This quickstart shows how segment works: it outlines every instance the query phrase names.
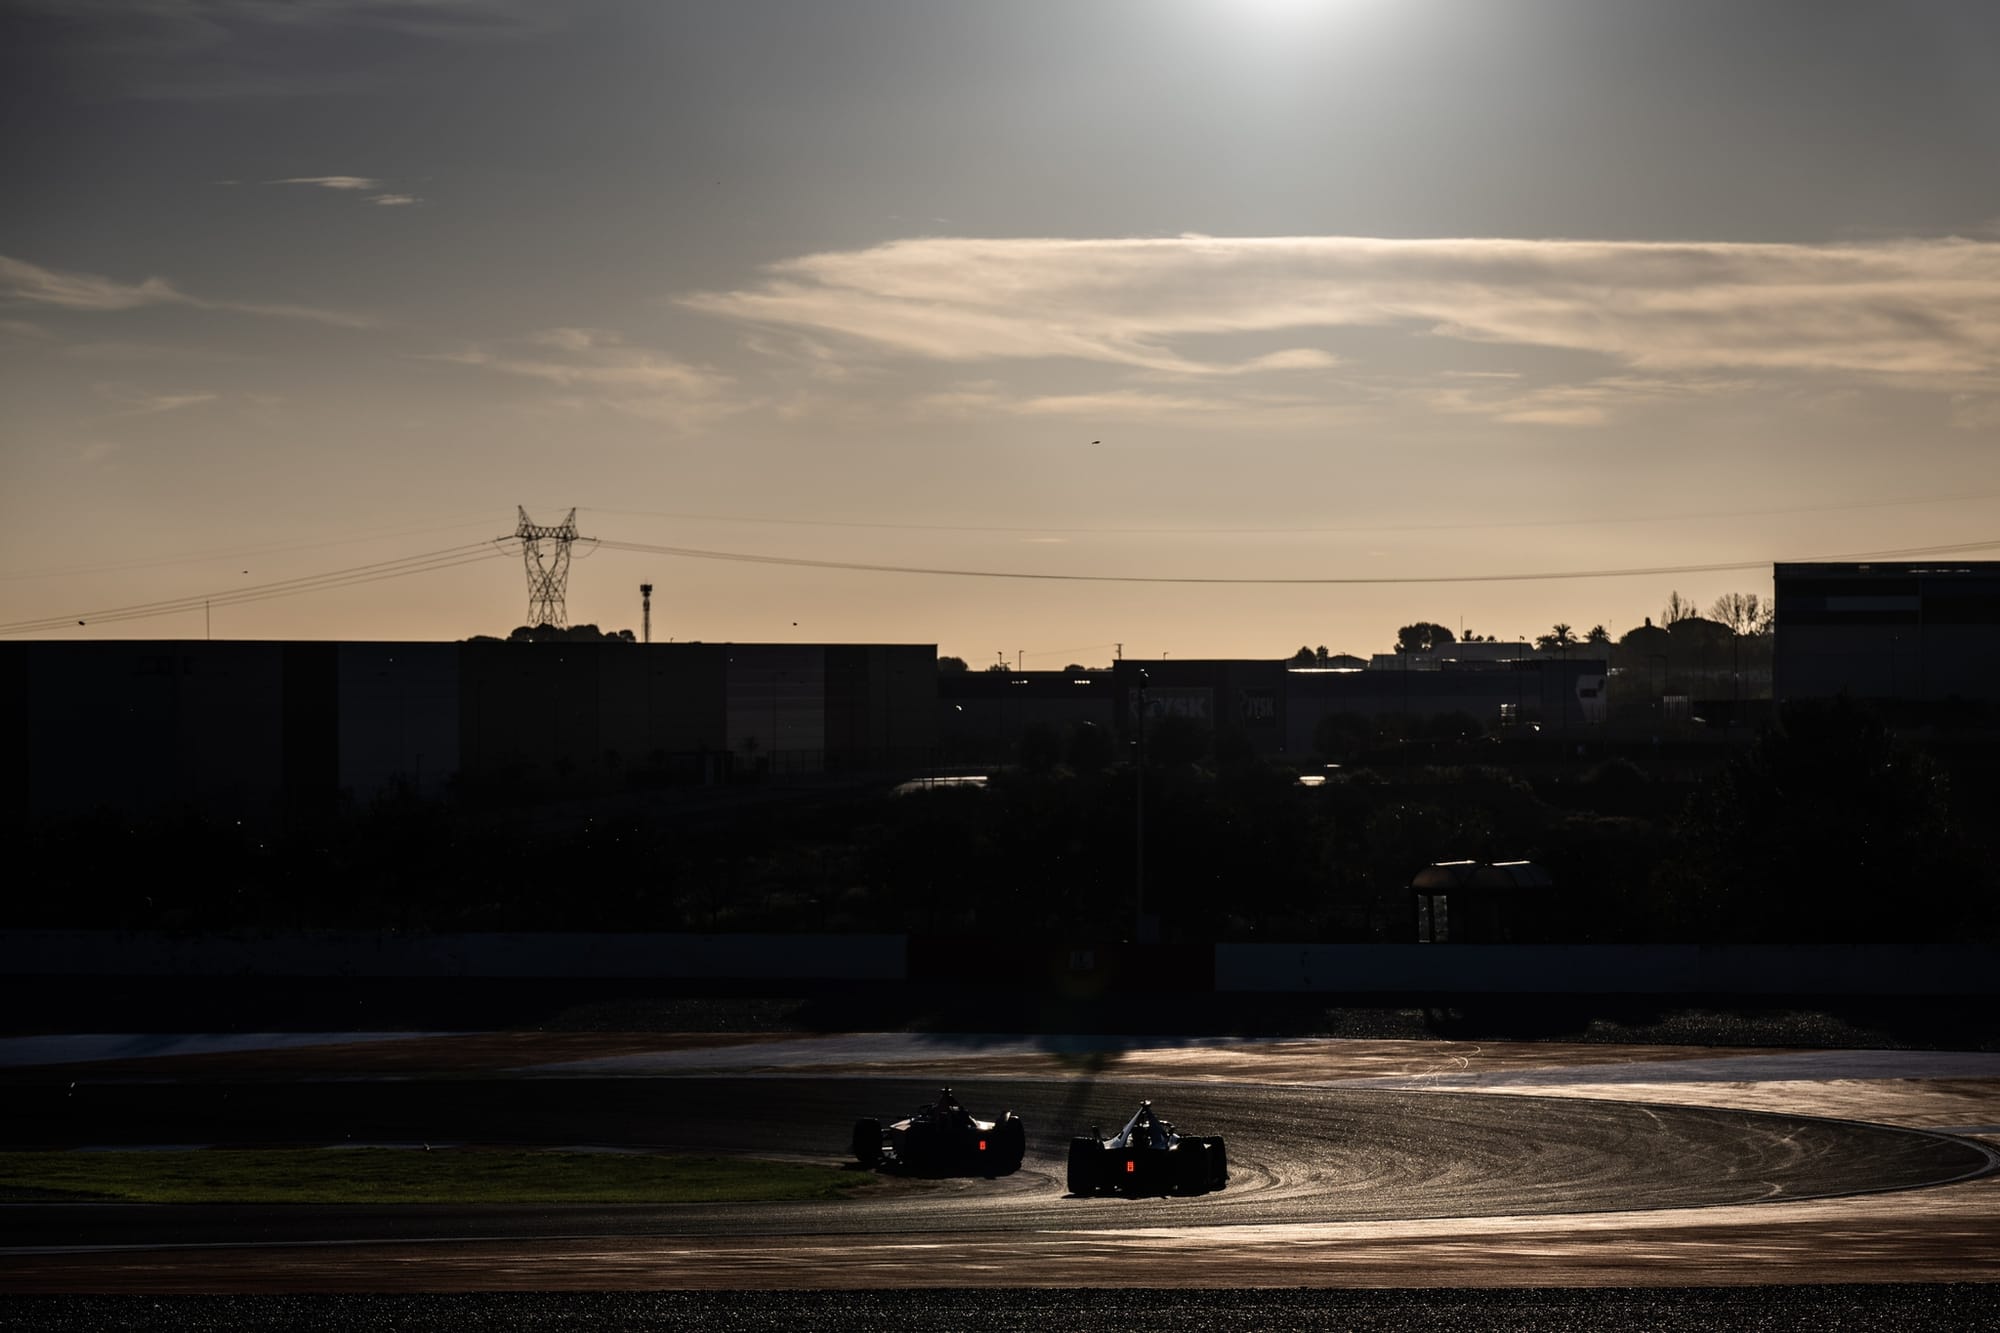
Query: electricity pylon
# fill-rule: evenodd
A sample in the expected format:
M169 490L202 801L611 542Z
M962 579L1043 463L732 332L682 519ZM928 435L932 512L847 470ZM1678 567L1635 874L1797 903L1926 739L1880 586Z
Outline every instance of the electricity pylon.
M531 629L545 625L567 629L566 584L572 543L578 539L573 507L561 525L538 525L531 522L523 507L517 506L519 521L515 536L522 544L529 597L527 623ZM543 543L553 544L546 551Z

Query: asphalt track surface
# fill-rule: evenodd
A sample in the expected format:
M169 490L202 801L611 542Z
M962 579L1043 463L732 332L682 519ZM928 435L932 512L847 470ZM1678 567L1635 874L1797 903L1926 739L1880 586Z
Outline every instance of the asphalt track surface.
M581 1333L609 1328L697 1333L865 1329L875 1333L1068 1333L1194 1333L1222 1329L1256 1333L1560 1333L1564 1330L1603 1329L1631 1333L1738 1333L1742 1330L1809 1330L1813 1333L1903 1333L1935 1329L1962 1333L2000 1328L2000 1310L1989 1287L1973 1284L1734 1288L1671 1288L1491 1290L1052 1290L938 1289L868 1292L645 1292L487 1293L467 1295L325 1295L144 1297L0 1297L0 1329L52 1333L95 1333L99 1330L194 1330L252 1328L276 1333L337 1328L349 1333L447 1328L512 1333Z
M14 1205L0 1209L0 1277L24 1256L103 1255L108 1250L180 1250L476 1242L557 1243L595 1237L794 1238L865 1247L871 1238L1109 1232L1380 1220L1530 1217L1774 1203L1908 1189L1967 1179L1993 1170L1993 1152L1961 1137L1815 1117L1598 1100L1239 1083L1143 1083L1079 1077L957 1081L956 1092L976 1115L1015 1109L1029 1127L1029 1155L1020 1173L996 1179L891 1180L850 1200L810 1204L488 1207ZM828 1076L232 1083L35 1084L11 1088L4 1135L10 1146L449 1144L583 1146L841 1160L856 1115L892 1118L935 1096L936 1084L908 1079ZM1187 1132L1227 1136L1232 1176L1226 1191L1196 1197L1068 1197L1062 1174L1069 1135L1123 1122L1143 1094Z

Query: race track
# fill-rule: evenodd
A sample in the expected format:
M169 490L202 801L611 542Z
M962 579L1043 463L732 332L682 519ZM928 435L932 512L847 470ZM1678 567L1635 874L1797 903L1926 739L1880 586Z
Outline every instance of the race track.
M942 1233L969 1236L1547 1216L1715 1208L1902 1190L1970 1178L1990 1170L1994 1154L1975 1142L1915 1130L1804 1116L1555 1097L1218 1082L1016 1077L955 1081L962 1102L981 1115L1014 1108L1030 1128L1028 1159L1019 1173L994 1180L895 1181L850 1200L805 1204L534 1208L52 1205L0 1208L0 1243L14 1259L61 1250L504 1241L551 1242L620 1236L846 1241ZM856 1114L897 1115L935 1094L935 1084L894 1077L817 1076L506 1079L305 1083L144 1083L22 1089L7 1118L13 1143L53 1147L185 1144L493 1144L616 1147L839 1161ZM1189 1132L1228 1136L1232 1178L1226 1191L1199 1197L1069 1198L1062 1171L1069 1134L1122 1122L1142 1095Z
M1481 1053L1485 1089L1379 1079L1301 1079L1265 1047L1128 1053L1116 1062L908 1049L865 1070L836 1038L801 1051L767 1045L490 1069L432 1070L427 1077L340 1074L347 1053L314 1058L314 1074L181 1064L176 1077L15 1077L8 1090L7 1145L56 1149L182 1145L537 1145L842 1161L854 1118L902 1116L948 1080L974 1114L1014 1109L1029 1127L1023 1171L997 1179L887 1180L842 1202L641 1207L392 1207L33 1205L0 1206L0 1274L15 1291L261 1291L265 1289L494 1289L502 1287L806 1287L991 1283L1155 1285L1343 1283L1363 1264L1374 1281L1437 1283L1745 1281L1844 1279L1841 1236L1870 1264L1845 1273L1964 1275L1992 1260L1996 1156L1978 1137L1836 1117L1616 1097L1621 1065L1573 1065L1568 1078L1599 1081L1586 1096L1497 1089L1555 1073L1510 1068L1563 1053ZM1186 1131L1230 1140L1230 1186L1201 1197L1069 1197L1062 1180L1069 1135L1121 1124L1143 1096ZM1324 1072L1327 1051L1368 1066L1409 1053L1324 1043L1300 1057ZM1715 1072L1691 1051L1645 1071Z

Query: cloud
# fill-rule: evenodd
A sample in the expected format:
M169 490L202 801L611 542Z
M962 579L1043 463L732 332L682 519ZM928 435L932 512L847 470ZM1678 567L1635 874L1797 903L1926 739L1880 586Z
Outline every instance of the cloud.
M1719 397L1753 390L1757 381L1706 376L1670 378L1625 375L1600 377L1580 383L1524 388L1510 380L1485 376L1455 377L1455 382L1422 395L1428 408L1443 413L1484 415L1511 424L1588 427L1606 424L1617 412L1647 405L1699 397Z
M421 202L420 198L412 194L388 189L386 181L379 178L347 175L278 178L262 182L268 185L305 185L343 192L368 194L368 202L378 206L393 207L414 205Z
M1232 396L1154 393L1135 390L1112 390L1104 392L1031 396L1007 405L1011 410L1027 415L1059 415L1127 421L1140 416L1179 416L1198 413L1239 413L1246 405Z
M313 185L328 189L344 191L373 191L383 189L383 182L374 178L342 175L329 176L278 178L264 183L281 185L292 184Z
M151 392L127 385L112 383L101 383L94 386L95 393L119 407L114 416L147 416L184 409L218 400L222 396L214 391L200 391L169 393Z
M800 257L771 265L761 280L735 290L692 293L682 303L709 314L849 339L896 356L951 362L1063 357L1189 376L1318 369L1332 363L1323 350L1302 347L1240 359L1192 355L1183 345L1233 336L1293 336L1313 330L1378 327L1420 337L1587 352L1649 375L1718 372L1837 374L1945 391L2000 387L2000 241L1950 239L1816 245L1484 239L1403 240L1348 237L1182 238L1100 240L928 238Z
M0 255L0 301L91 311L116 311L157 304L188 304L191 300L160 278L149 278L138 284L125 284L101 276L48 269Z
M372 327L375 322L367 317L308 306L212 300L191 295L158 277L150 277L138 283L125 283L99 275L56 270L0 255L0 305L28 305L89 312L116 312L151 306L172 305L198 309L308 321L348 328Z
M574 391L555 400L560 406L575 407L600 406L691 430L751 405L730 395L734 382L727 376L632 344L612 330L560 326L501 343L474 346L457 352L431 354L424 358L478 368Z

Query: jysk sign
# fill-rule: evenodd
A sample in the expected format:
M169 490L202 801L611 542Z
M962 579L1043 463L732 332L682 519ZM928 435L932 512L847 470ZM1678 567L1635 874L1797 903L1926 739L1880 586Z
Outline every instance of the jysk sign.
M1276 722L1278 715L1276 691L1268 688L1247 688L1239 691L1239 708L1241 721L1252 724Z
M1212 690L1205 687L1155 687L1143 691L1146 718L1182 717L1204 722L1213 721ZM1135 689L1128 693L1128 714L1136 718L1139 714L1141 692Z

